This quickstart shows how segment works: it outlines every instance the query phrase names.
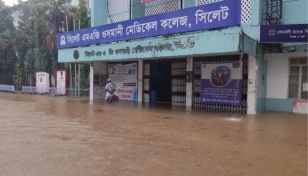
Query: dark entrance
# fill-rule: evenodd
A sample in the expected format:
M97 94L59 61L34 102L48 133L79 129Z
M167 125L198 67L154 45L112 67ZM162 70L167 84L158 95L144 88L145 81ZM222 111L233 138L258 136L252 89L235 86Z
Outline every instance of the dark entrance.
M159 60L154 60L156 61L152 61L146 62L150 64L150 77L149 75L150 81L150 96L151 102L162 103L166 103L171 104L172 100L171 79L171 61L169 60L163 60L165 61ZM153 100L154 97L154 102Z
M159 103L171 103L171 94L172 96L171 87L171 62L169 61L155 61L151 63L150 68L150 89L151 91L155 91L156 95L156 102Z

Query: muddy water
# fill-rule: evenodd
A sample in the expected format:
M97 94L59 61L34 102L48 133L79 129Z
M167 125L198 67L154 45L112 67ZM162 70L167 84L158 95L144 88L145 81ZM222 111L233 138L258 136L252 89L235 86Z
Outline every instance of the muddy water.
M83 98L52 97L44 96L0 93L0 176L92 176L113 175L118 176L153 175L157 176L168 175L190 176L207 175L261 176L265 175L278 176L286 175L295 176L307 176L307 116L288 113L267 113L256 116L233 114L221 114L188 112L180 109L142 107L131 103L122 103L106 104L102 101L98 101L91 105Z

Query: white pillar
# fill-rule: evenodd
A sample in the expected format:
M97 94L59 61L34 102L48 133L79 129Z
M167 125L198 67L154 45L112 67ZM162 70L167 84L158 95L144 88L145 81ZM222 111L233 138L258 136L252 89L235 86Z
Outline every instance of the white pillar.
M76 69L77 65L76 63L75 65L75 75L74 79L75 77L74 84L74 94L76 97L77 93L77 67Z
M248 64L248 80L247 103L248 107L247 110L247 114L256 114L256 110L257 106L256 101L257 103L257 86L256 82L257 78L257 72L258 66L257 68L256 58L252 56L249 56Z
M193 90L192 78L191 76L191 81L187 81L186 79L186 106L188 107L192 107ZM193 59L192 57L188 57L187 59L186 66L186 70L189 75L190 72L192 77L193 75L192 76L193 66Z
M81 67L80 69L81 65L82 64L78 64L78 96L80 96L80 78L81 76L80 77Z
M143 66L143 60L138 60L138 102L141 103L143 102L143 69L144 71Z
M89 74L90 78L90 102L88 103L93 103L94 97L94 72L93 63L91 63L90 66L90 76Z

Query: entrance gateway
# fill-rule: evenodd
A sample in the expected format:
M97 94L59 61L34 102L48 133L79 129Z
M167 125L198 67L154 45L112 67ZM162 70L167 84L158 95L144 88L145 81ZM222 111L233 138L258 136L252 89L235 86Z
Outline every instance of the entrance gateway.
M185 58L173 59L147 60L143 62L143 102L149 103L163 104L186 107L186 83L192 83L192 106L194 110L214 112L222 112L247 113L248 68L248 55L242 55L217 56L207 57L202 57L194 58L192 76L189 80L190 72L185 71L187 62ZM217 74L221 72L225 74L225 85L221 84L214 85L214 88L209 89L207 83L205 83L206 77L210 77L214 74L213 70L216 70ZM205 65L210 70L211 74L204 72ZM121 62L122 65L134 63L137 62ZM239 72L231 69L235 66L239 68ZM212 98L209 103L205 98L208 96ZM237 82L233 80L239 81L240 87L236 87ZM215 98L216 94L220 94L219 98ZM223 101L229 101L229 103L224 103ZM232 86L232 81L236 83ZM215 103L216 99L220 101ZM236 64L240 62L240 66ZM227 67L231 67L228 70ZM208 90L209 92L204 92Z

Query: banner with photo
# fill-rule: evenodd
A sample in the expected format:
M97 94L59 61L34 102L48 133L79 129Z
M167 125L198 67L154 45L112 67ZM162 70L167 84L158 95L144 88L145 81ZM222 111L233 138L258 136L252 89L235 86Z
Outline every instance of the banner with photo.
M111 81L116 87L116 90L115 95L119 97L120 100L124 100L137 101L137 90L138 92L137 85L137 63L133 63L131 64L108 64L108 74Z
M210 63L202 64L201 81L201 102L204 103L222 104L231 105L241 105L242 101L242 64L239 62L232 62L228 63Z

